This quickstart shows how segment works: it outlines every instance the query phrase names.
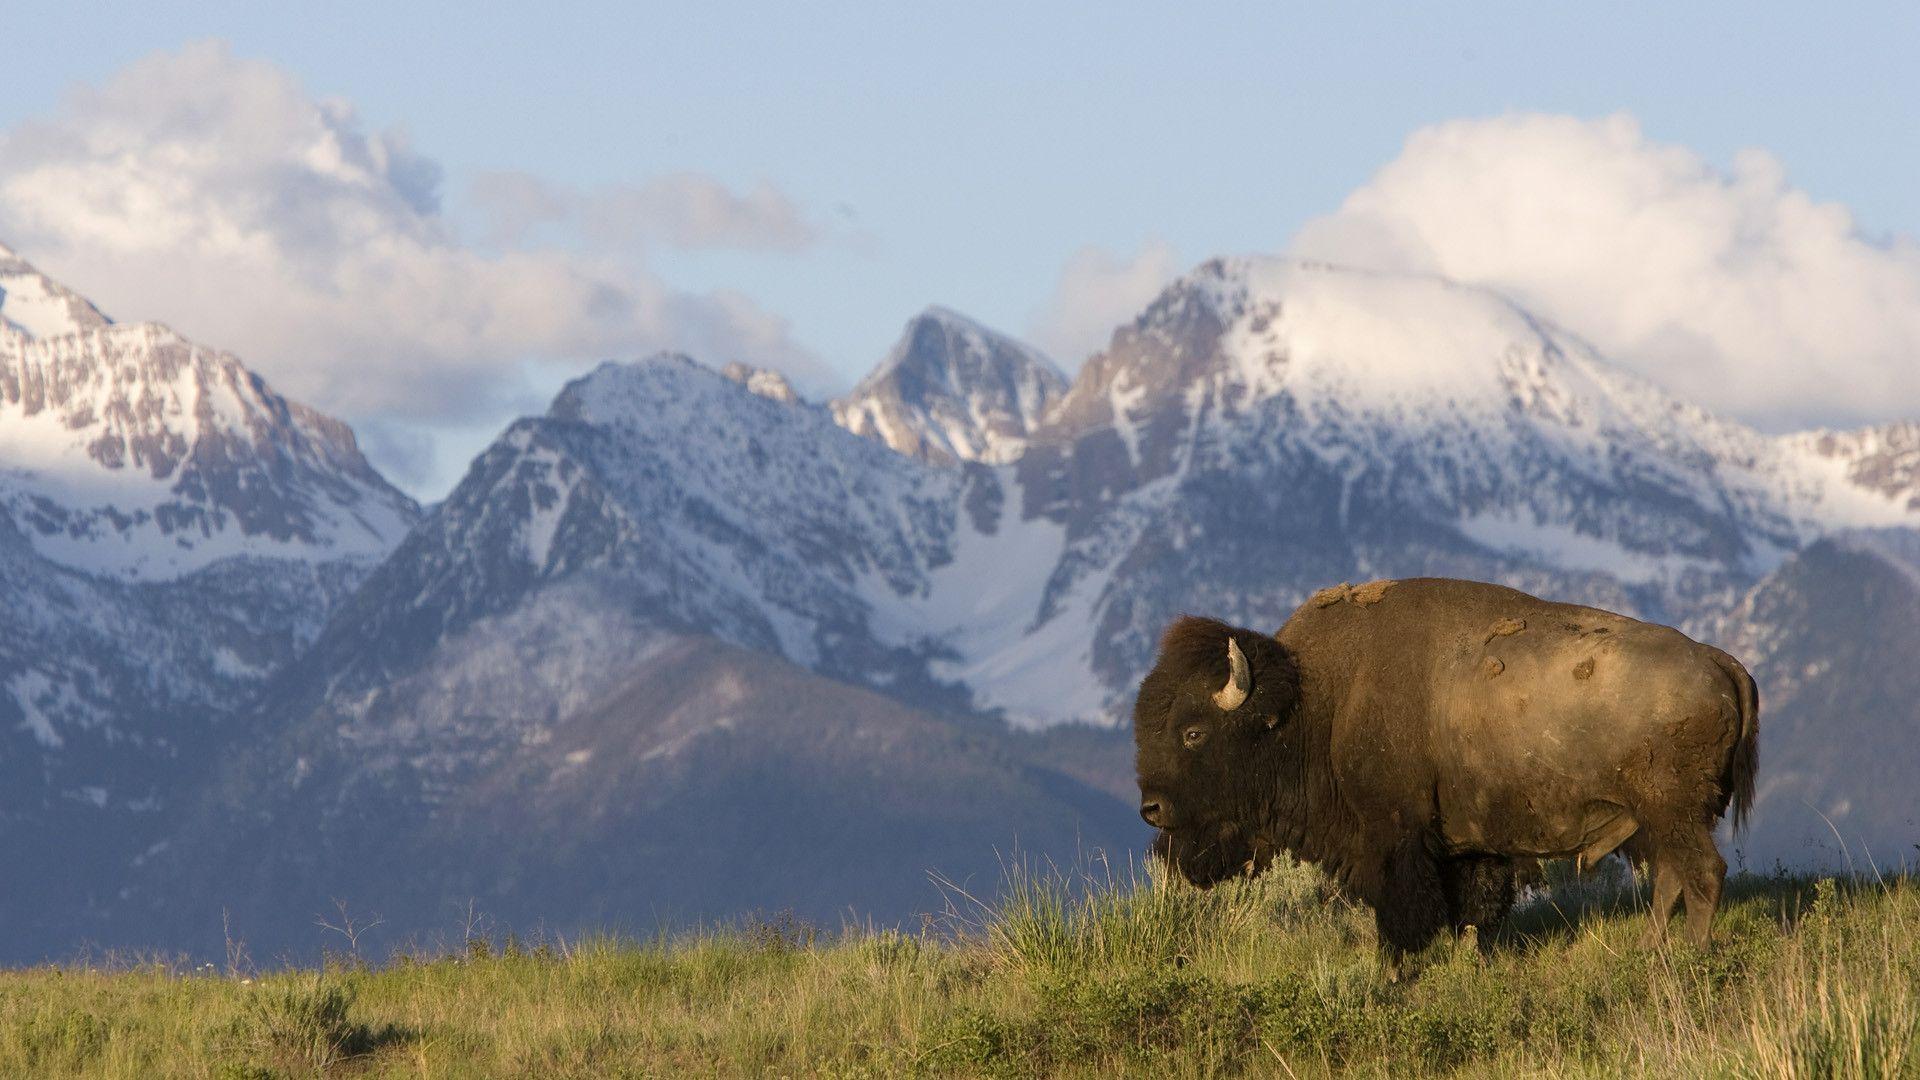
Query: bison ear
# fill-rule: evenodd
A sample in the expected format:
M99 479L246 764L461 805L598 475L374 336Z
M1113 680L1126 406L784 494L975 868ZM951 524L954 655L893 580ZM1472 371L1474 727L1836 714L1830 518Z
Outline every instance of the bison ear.
M1247 699L1250 693L1252 682L1249 664L1245 655L1234 638L1229 635L1228 644L1229 676L1224 686L1213 694L1212 700L1221 710L1230 712L1240 707Z

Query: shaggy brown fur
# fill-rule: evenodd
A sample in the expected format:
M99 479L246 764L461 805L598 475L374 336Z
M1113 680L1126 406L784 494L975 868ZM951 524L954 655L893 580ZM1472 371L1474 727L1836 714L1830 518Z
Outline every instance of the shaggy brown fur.
M1395 952L1419 949L1441 930L1491 926L1513 902L1515 862L1573 855L1585 866L1623 845L1653 866L1655 938L1684 899L1689 935L1704 944L1725 872L1711 830L1730 805L1738 827L1751 804L1757 760L1757 697L1752 680L1735 659L1671 630L1595 609L1552 603L1498 586L1443 578L1325 589L1301 607L1274 638L1207 619L1184 617L1168 627L1157 664L1141 685L1134 720L1143 817L1164 832L1154 850L1199 885L1259 869L1280 849L1323 867L1342 889L1374 907L1383 944ZM1228 678L1228 638L1247 655L1253 684L1246 702L1227 713L1211 697Z

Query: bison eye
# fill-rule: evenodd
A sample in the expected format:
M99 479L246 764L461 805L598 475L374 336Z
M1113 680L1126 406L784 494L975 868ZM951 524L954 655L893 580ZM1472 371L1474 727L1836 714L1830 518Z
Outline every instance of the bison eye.
M1203 727L1190 727L1183 732L1182 739L1184 746L1188 749L1196 749L1206 742L1208 733Z

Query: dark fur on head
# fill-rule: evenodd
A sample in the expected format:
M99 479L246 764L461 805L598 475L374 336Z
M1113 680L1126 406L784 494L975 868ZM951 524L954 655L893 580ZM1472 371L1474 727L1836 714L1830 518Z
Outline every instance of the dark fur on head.
M1210 692L1224 685L1229 675L1227 642L1230 636L1247 656L1254 681L1250 699L1234 712L1238 715L1255 715L1278 722L1291 713L1298 700L1298 672L1291 658L1272 636L1232 626L1215 619L1184 614L1175 619L1163 634L1155 667L1143 681L1135 709L1136 732L1145 712L1168 709L1174 696L1196 686L1208 687Z
M1158 661L1141 685L1134 712L1137 769L1144 794L1167 807L1166 833L1154 850L1195 884L1212 884L1258 861L1256 841L1236 824L1256 820L1274 773L1272 757L1287 740L1281 733L1298 703L1298 672L1289 654L1270 636L1205 618L1184 615L1172 623L1163 637ZM1251 686L1246 700L1230 711L1219 708L1213 697L1230 680L1229 639L1247 658ZM1198 734L1197 746L1186 738Z

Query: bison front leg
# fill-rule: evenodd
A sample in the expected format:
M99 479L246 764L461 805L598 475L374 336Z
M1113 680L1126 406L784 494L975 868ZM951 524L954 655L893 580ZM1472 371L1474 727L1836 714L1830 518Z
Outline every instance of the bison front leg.
M1449 907L1437 860L1421 836L1409 836L1395 843L1385 865L1376 908L1376 923L1381 943L1388 955L1390 965L1397 971L1398 961L1404 954L1417 952L1426 947L1449 922Z

